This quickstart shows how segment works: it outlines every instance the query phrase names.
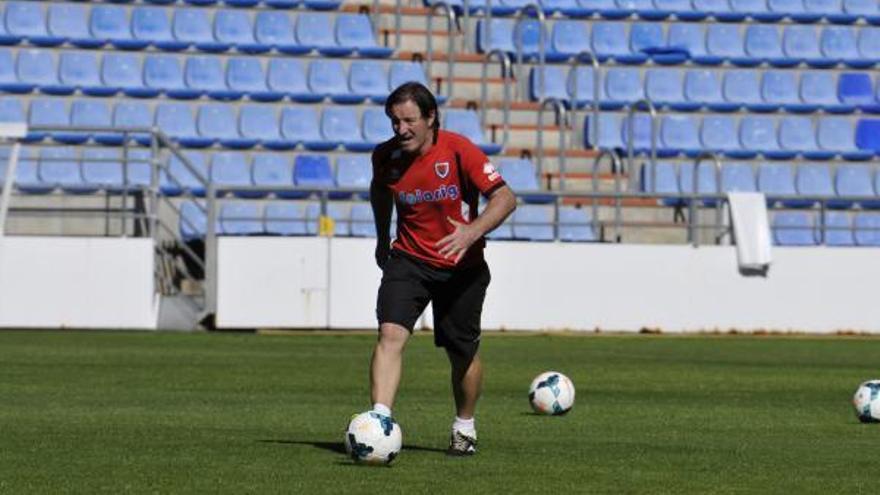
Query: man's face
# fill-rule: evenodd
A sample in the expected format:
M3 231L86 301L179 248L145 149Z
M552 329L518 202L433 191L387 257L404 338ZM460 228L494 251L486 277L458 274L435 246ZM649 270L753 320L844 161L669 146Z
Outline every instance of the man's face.
M421 153L427 151L433 143L433 124L435 116L431 114L424 118L415 102L408 100L391 106L391 121L394 132L398 139L401 149L408 153Z

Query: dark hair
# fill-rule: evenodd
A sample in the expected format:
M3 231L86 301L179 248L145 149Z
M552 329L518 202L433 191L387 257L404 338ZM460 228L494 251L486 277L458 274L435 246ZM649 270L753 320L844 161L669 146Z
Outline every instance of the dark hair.
M388 97L385 104L385 113L390 118L392 117L391 110L393 106L403 103L407 101L411 101L417 105L420 110L421 118L427 118L432 112L434 115L434 122L432 127L435 133L435 139L439 126L440 117L437 102L430 90L422 84L417 82L407 82L396 88Z

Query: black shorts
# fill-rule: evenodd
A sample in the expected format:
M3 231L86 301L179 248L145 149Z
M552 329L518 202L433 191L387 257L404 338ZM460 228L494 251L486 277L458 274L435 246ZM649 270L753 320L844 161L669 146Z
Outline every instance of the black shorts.
M471 267L457 270L439 269L408 257L394 250L384 268L381 285L378 292L377 315L378 323L395 323L412 332L415 324L429 302L433 302L434 330L434 344L458 356L472 358L478 350L481 331L480 324L482 308L487 288L491 278L487 264L483 261Z

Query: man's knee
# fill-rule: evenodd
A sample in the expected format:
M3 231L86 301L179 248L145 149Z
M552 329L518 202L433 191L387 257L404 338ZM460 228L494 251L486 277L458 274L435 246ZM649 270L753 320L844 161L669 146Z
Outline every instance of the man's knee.
M398 349L402 350L408 339L410 334L406 328L400 325L391 323L384 323L380 325L378 343L380 347L391 350Z

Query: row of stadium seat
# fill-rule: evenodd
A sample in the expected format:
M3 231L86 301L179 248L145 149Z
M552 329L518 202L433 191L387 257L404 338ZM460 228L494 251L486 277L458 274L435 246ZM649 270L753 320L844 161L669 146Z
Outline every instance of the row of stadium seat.
M847 160L867 160L880 152L880 119L861 119L854 121L844 117L822 117L814 119L801 116L776 117L747 115L742 117L723 115L664 115L659 120L657 132L657 156L664 157L683 155L693 157L707 151L738 159L761 157L774 160L785 160L800 157L813 160L824 160L840 157ZM601 113L599 119L597 147L607 149L627 149L630 120L623 114ZM651 148L651 119L646 113L639 113L632 119L633 133L633 146L636 152L649 152ZM593 119L591 115L586 118L584 136L586 146L590 148Z
M259 146L269 149L287 150L298 146L315 151L328 151L341 147L353 152L368 152L377 144L393 136L391 124L382 107L364 108L360 113L352 106L325 106L319 114L315 106L291 106L278 110L274 105L246 104L240 106L218 103L193 104L160 102L154 105L136 101L121 101L112 106L103 100L70 100L63 98L38 98L31 100L27 113L20 98L0 98L0 122L26 122L31 126L51 127L53 129L29 129L26 141L33 142L49 139L66 144L79 144L91 141L107 145L120 145L126 137L117 129L157 127L185 147L200 148L216 145L229 148L244 149ZM499 153L501 146L485 140L477 112L466 110L445 110L440 114L445 128L467 136L489 155ZM72 126L103 127L108 130L79 131L67 128ZM143 145L149 144L149 135L135 133L131 136Z
M222 235L313 235L317 233L320 208L318 202L270 202L264 205L257 202L228 201L220 204L216 230ZM554 206L542 205L521 205L507 221L488 236L492 239L550 241L555 239L553 223L555 212ZM329 203L326 214L334 219L335 236L376 237L371 206L366 201L349 204ZM588 210L569 206L560 206L559 211L558 238L564 241L588 242L597 240ZM190 201L181 203L181 236L186 240L198 239L205 236L207 224L204 207Z
M689 60L700 65L717 65L728 62L738 66L756 66L764 63L781 67L791 67L802 63L821 68L842 64L857 68L871 67L880 61L880 27L825 26L819 27L796 25L783 26L758 24L747 25L729 24L675 23L665 26L660 23L642 22L630 23L609 21L591 23L567 20L554 22L550 33L545 34L545 59L551 62L568 60L584 51L589 51L601 61L611 60L624 64L641 64L650 60L660 64L678 64ZM477 27L477 46L481 53L496 49L515 54L517 41L521 42L523 54L531 58L537 57L540 46L540 24L535 20L492 19L491 34L487 34L485 21L481 20Z
M832 170L827 164L801 164L796 167L788 163L760 163L756 165L746 163L724 162L720 172L720 183L713 165L705 162L700 165L697 180L697 193L702 194L712 194L718 192L763 192L768 198L768 205L779 203L786 208L808 208L817 205L817 200L806 198L826 197L825 206L831 208L852 208L858 206L865 209L880 209L880 176L875 168L865 165L843 164ZM647 192L687 196L694 191L694 165L677 163L658 160L655 169L646 164L640 170L641 189ZM683 198L667 198L661 201L668 206L684 205L687 199ZM859 201L841 199L843 197L858 197L866 199ZM779 196L804 196L804 198L791 198L779 200ZM705 204L715 204L710 200L706 200Z
M826 211L822 214L815 212L793 211L794 212L783 211L774 213L771 223L772 227L774 244L780 246L812 246L821 245L846 247L853 246L861 246L876 247L880 246L880 214L858 213L851 215L845 212L833 211Z
M602 110L616 110L643 99L650 99L655 107L687 112L702 110L729 112L744 110L755 112L784 111L794 113L809 113L817 111L842 114L858 111L880 114L880 84L875 88L869 73L842 72L838 73L825 70L802 71L741 69L722 71L711 69L654 68L648 69L614 67L602 72L599 105ZM543 93L540 82L540 69L532 68L529 77L529 95L534 102L554 97L567 103L577 98L578 107L592 103L594 92L594 73L591 67L578 67L577 72L556 66L544 66Z
M776 22L786 19L802 23L817 22L823 20L834 23L852 23L861 19L874 24L880 24L880 7L872 0L539 0L539 4L546 16L557 13L563 16L574 17L597 16L608 19L621 19L633 16L649 20L661 20L672 16L681 20L697 21L709 18L724 22L736 22L748 19L763 22ZM511 15L525 7L529 0L500 0L492 2L492 15ZM468 2L470 11L474 13L487 10L487 0L473 0ZM464 0L449 0L449 4L463 11ZM425 0L425 5L433 4L432 0Z
M56 46L66 43L85 48L93 48L110 45L119 49L138 50L153 47L160 50L177 51L190 48L208 52L222 52L232 49L246 53L264 53L272 50L291 55L302 55L315 51L324 56L338 56L389 57L394 49L378 46L369 16L359 14L337 14L305 12L293 16L286 12L270 11L260 12L252 17L249 12L238 10L211 10L191 8L168 9L156 7L136 7L132 9L114 5L98 5L89 7L75 4L52 3L44 10L42 2L11 2L6 5L4 23L0 25L0 44L28 43L41 46Z
M348 68L336 59L315 59L308 62L292 58L271 58L264 65L259 58L250 56L231 57L226 60L212 56L145 55L107 52L101 55L86 51L64 51L57 55L50 50L30 49L15 52L8 49L0 49L0 90L13 93L28 93L36 90L44 94L67 95L77 92L91 96L110 96L120 94L142 98L154 98L161 95L176 99L192 99L204 96L220 100L249 99L259 101L276 101L287 98L297 102L312 103L328 99L338 103L359 103L368 99L381 104L392 89L409 80L428 84L423 66L416 62L397 61L388 63L363 60L352 61Z

